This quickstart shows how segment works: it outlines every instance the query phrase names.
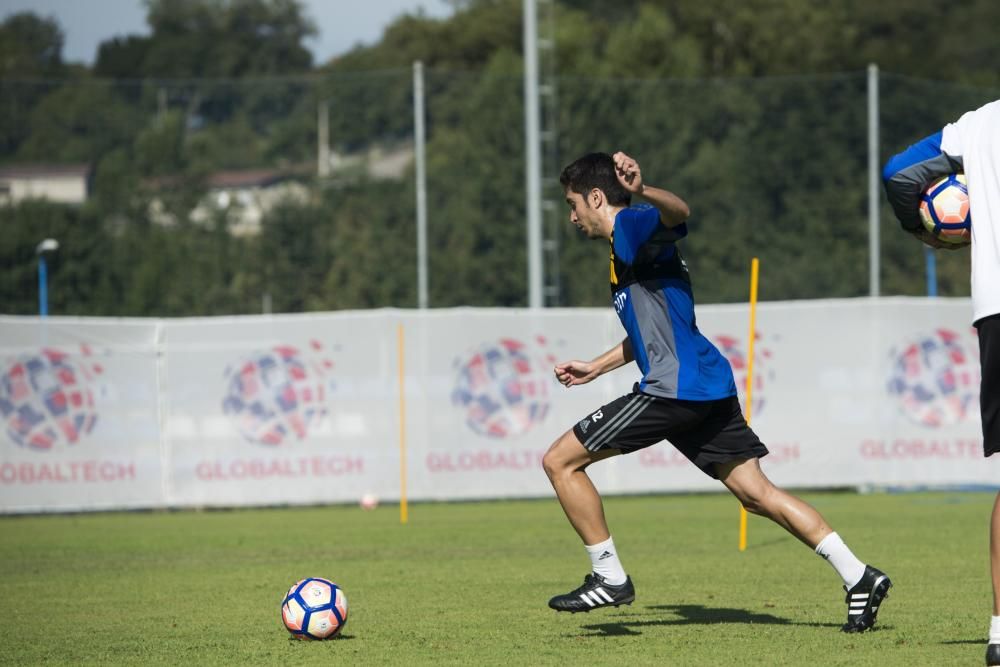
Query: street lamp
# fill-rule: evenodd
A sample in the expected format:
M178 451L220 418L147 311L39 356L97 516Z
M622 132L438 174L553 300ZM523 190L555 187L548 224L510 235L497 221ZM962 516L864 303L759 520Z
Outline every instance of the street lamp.
M47 316L48 312L47 283L47 266L45 253L57 251L60 245L56 239L47 238L40 242L36 248L36 254L39 259L38 270L39 292L39 312L41 317Z

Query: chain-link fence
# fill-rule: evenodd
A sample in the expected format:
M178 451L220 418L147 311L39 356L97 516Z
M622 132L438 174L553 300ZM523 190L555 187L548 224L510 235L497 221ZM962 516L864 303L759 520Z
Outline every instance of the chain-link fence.
M0 82L0 259L0 312L37 313L37 242L57 238L61 248L48 257L50 313L101 315L184 315L416 306L417 296L413 73L408 69L299 78L227 80ZM648 182L673 190L689 202L693 212L685 251L700 303L745 300L750 257L760 256L762 300L863 296L869 292L868 149L868 77L861 71L819 76L694 80L560 78L546 81L543 123L543 214L546 302L557 307L607 304L607 246L582 238L569 223L557 178L563 164L586 152L624 150L639 159ZM486 71L425 70L429 306L519 306L527 304L524 102L518 59ZM893 154L1000 92L883 73L879 79L880 165ZM925 252L909 236L901 234L885 201L881 201L881 293L925 294ZM938 292L943 295L968 295L968 252L938 253ZM72 179L83 180L82 195L72 195Z

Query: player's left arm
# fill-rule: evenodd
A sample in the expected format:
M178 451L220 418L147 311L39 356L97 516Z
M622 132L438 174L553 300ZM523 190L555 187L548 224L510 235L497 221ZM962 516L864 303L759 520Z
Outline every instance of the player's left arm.
M622 186L631 193L640 196L659 210L661 223L667 227L675 227L685 223L690 216L690 209L687 203L677 195L667 190L646 185L643 180L640 168L636 160L622 152L617 152L612 156L615 163L617 177Z
M566 387L585 384L608 372L616 369L634 360L630 339L626 337L622 342L591 361L587 362L576 360L560 363L555 366L554 370L557 380Z
M903 229L931 247L953 249L961 246L942 243L923 227L919 214L919 208L922 192L932 182L946 175L964 170L962 157L949 155L942 150L942 132L938 132L923 139L891 158L884 167L882 176L888 199Z

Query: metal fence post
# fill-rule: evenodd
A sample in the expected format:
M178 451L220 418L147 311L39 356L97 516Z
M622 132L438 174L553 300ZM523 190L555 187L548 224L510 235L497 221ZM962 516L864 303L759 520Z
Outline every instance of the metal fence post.
M416 209L417 227L417 253L418 307L425 310L428 306L427 227L426 155L424 80L423 66L421 61L414 61L413 66L415 169Z
M540 107L538 83L538 57L536 0L523 0L523 31L525 114L527 243L528 275L528 305L532 308L540 308L544 306L542 293L543 265L541 243L541 200Z
M879 214L881 198L880 193L879 138L879 75L878 66L873 63L868 65L867 72L868 130L869 203L868 207L869 227L869 268L870 272L869 287L869 296L874 297L880 296L880 233Z

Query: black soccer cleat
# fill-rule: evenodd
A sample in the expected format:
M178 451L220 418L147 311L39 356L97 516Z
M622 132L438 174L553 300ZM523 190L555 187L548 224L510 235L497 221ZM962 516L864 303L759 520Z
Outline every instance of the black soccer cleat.
M1000 644L989 644L986 654L986 665L989 667L995 667L1000 666Z
M557 611L580 612L588 612L594 609L610 606L618 607L623 604L629 605L635 600L635 591L629 576L622 585L614 586L606 583L604 577L595 573L591 573L585 576L583 585L569 593L553 597L549 602L549 607Z
M863 577L855 586L847 590L846 601L848 605L848 614L847 621L841 628L843 632L851 633L856 632L863 632L873 628L881 603L887 596L892 584L888 576L876 568L866 565Z

